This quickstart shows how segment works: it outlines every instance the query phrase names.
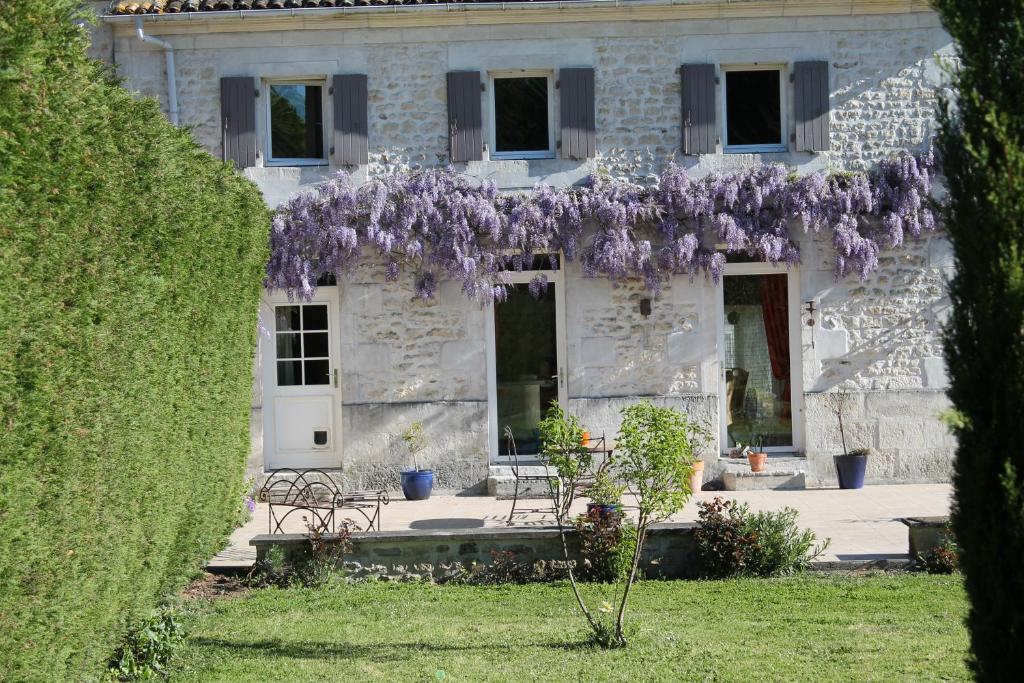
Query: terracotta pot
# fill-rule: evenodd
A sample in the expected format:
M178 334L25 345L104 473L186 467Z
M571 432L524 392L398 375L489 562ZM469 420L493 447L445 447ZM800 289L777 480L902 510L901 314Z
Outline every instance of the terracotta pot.
M589 431L584 431L581 436L581 445L589 445L591 440Z
M691 493L702 491L703 480L704 462L701 460L696 460L693 464L693 469L690 480Z
M763 452L750 452L748 455L748 459L752 472L760 472L764 471L765 461L766 463L767 454Z

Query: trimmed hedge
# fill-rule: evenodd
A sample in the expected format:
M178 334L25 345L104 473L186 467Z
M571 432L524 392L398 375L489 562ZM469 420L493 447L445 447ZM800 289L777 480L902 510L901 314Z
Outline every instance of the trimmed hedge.
M184 581L221 545L236 513L247 451L256 316L267 249L269 214L256 187L201 149L188 131L172 128L152 99L137 100L119 86L102 65L85 57L88 33L72 23L80 18L77 0L20 0L0 3L0 680L86 680L98 678L127 628Z

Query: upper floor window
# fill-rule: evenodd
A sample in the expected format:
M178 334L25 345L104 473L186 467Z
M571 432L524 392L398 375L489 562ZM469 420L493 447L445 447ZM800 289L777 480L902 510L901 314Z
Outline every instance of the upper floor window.
M267 159L268 163L293 165L326 163L323 124L324 115L323 82L306 82L288 81L284 82L269 82L268 87L268 123L269 139Z
M724 94L725 123L724 128L724 152L775 152L786 151L783 68L776 66L759 66L723 67L725 85Z
M491 74L491 108L492 114L491 147L491 159L533 159L554 157L553 78L550 72L540 71L518 70L513 72L499 72Z

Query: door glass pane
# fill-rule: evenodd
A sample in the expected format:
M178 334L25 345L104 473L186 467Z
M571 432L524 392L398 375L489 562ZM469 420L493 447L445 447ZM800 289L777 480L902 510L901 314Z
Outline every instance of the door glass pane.
M304 358L324 358L328 356L328 333L304 333Z
M305 385L324 385L329 384L329 360L307 360L305 363Z
M782 274L725 276L723 284L725 325L725 416L729 448L738 443L778 447L792 446L792 428L787 276Z
M527 284L509 286L507 301L495 303L495 327L498 433L498 453L505 456L510 453L507 440L504 435L506 426L510 426L514 435L517 452L521 455L538 454L540 446L537 425L551 402L558 400L555 286L550 285L543 289L538 297L531 296Z
M298 331L300 328L300 306L294 305L287 305L285 306L277 306L275 310L276 326L276 331L288 331L293 330Z
M302 361L297 360L293 361L277 361L277 380L278 386L294 386L302 384Z
M327 319L327 307L324 305L307 305L303 307L303 330L328 330Z
M298 358L302 358L300 343L301 334L297 333L288 333L280 334L276 334L276 353L278 359Z

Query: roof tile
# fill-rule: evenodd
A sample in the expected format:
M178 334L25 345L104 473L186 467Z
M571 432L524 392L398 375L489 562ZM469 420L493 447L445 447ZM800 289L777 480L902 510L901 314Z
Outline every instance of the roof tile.
M502 2L511 3L527 3L535 0L112 0L107 13L115 15L177 13L240 10L259 10L296 8L362 7L431 4L455 4L468 3L481 4Z

